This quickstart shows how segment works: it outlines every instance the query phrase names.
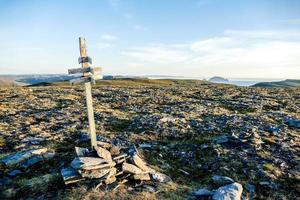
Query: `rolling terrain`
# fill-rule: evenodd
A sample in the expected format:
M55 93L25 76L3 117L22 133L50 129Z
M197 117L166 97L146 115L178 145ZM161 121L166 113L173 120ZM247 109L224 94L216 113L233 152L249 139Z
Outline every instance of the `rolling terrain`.
M35 85L27 87L0 88L0 160L5 160L11 154L31 149L46 148L56 154L49 159L39 160L31 165L0 165L0 177L1 197L10 198L69 199L157 199L184 199L211 198L222 186L234 183L242 185L242 198L269 199L295 199L299 196L300 108L300 88L275 88L243 87L221 84L215 84L203 81L175 80L127 80L101 80L92 89L97 133L100 141L105 140L112 141L121 147L121 151L129 146L135 146L145 161L153 168L169 176L174 181L170 184L149 183L145 180L134 186L128 182L120 185L118 189L113 190L108 187L97 187L95 182L81 182L71 185L65 186L59 171L71 162L75 154L74 147L90 147L87 132L88 121L86 114L84 91L82 86L70 86L68 82ZM204 190L209 191L204 195L200 196Z

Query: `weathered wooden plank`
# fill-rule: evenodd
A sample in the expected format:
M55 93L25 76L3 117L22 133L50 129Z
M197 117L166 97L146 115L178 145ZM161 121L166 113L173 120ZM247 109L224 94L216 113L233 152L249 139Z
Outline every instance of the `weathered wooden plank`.
M91 79L90 77L82 77L78 78L70 80L70 84L73 85L84 83L88 83L92 80Z
M91 67L88 67L84 68L76 68L70 69L68 70L68 74L72 74L83 73L92 72L92 68Z
M97 145L96 138L96 134L94 116L92 101L91 84L90 82L86 83L85 84L86 101L88 113L89 127L91 139L91 144L92 148L96 147ZM87 57L87 53L86 44L85 38L81 37L79 38L79 42L80 56L83 57ZM84 69L90 65L86 62L82 63L81 64Z

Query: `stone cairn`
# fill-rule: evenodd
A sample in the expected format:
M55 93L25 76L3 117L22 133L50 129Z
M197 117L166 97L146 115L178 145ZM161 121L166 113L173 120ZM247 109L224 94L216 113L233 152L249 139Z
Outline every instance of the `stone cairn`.
M96 179L99 183L97 188L103 185L110 185L114 183L114 189L127 182L135 183L146 182L168 183L173 181L166 175L156 171L147 165L145 161L140 156L135 146L124 151L121 151L119 147L109 143L100 141L97 141L97 145L94 149L94 151L90 151L87 148L75 147L76 155L77 155L70 164L70 166L61 169L61 174L66 185L86 180Z

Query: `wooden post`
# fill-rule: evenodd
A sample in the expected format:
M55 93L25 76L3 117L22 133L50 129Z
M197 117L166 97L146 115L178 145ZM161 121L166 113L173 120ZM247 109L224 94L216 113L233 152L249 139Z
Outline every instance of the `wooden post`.
M93 107L92 103L91 84L92 83L88 82L84 84L85 86L86 100L88 115L89 125L89 129L91 140L91 144L92 148L95 148L97 144L96 139L96 134L94 116ZM83 57L87 57L87 53L86 44L85 38L81 37L79 38L79 42L80 56ZM89 66L88 62L82 62L82 68L89 67Z

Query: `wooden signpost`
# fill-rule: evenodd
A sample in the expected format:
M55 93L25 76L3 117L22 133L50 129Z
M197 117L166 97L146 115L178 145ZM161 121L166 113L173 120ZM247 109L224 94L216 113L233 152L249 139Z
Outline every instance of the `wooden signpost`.
M96 135L95 124L93 108L92 102L91 83L95 84L95 80L102 79L101 71L101 67L92 67L89 65L93 63L91 58L87 56L87 51L85 38L81 37L79 39L79 44L80 56L78 60L82 67L82 68L69 69L68 72L70 74L75 74L82 73L82 76L78 78L72 80L69 82L73 85L74 84L84 83L85 88L86 100L87 109L89 125L89 129L91 140L91 144L92 148L96 147L97 144L96 139Z

